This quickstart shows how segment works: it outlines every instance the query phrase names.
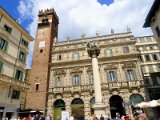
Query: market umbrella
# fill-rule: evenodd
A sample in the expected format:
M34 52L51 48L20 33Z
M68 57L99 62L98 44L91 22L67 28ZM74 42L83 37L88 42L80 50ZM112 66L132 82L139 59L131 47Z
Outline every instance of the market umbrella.
M144 108L148 107L148 103L146 102L142 102L137 104L136 103L135 107Z
M160 106L160 102L157 100L153 100L149 102L148 103L148 107L155 107Z

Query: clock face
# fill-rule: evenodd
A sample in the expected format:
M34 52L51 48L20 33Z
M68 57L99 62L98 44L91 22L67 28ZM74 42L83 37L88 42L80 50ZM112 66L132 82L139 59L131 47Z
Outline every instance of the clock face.
M40 34L40 37L43 38L45 37L47 29L44 28L39 30Z

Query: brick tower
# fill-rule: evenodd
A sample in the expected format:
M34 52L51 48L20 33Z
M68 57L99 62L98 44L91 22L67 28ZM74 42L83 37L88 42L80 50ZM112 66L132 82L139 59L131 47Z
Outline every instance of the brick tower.
M28 78L30 85L31 83L29 91L27 93L26 105L26 109L43 110L43 112L46 108L47 96L48 85L49 79L49 64L51 61L51 51L53 43L56 42L58 34L58 28L59 20L54 9L48 9L44 11L39 11L38 17L38 21L37 34L36 36L34 50L32 63L32 67L30 71L28 71L28 73L27 80Z

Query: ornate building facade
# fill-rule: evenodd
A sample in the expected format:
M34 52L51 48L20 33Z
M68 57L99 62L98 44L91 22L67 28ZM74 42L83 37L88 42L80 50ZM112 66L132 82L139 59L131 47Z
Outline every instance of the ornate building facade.
M17 110L21 108L22 109L24 108L26 92L29 88L29 84L27 80L25 79L26 65L26 61L28 54L29 50L28 49L28 45L33 39L18 23L18 22L11 17L4 9L0 7L0 119L3 117L7 116L9 120L11 116L15 113L17 113Z
M73 40L68 39L67 41L55 43L52 48L52 59L50 71L50 77L48 95L48 113L53 114L57 113L60 109L68 111L76 116L82 114L86 117L88 113L92 113L93 111L92 106L94 103L93 74L92 71L91 60L87 53L86 49L86 45L88 41L97 41L100 47L100 54L98 58L99 62L99 70L101 79L101 83L103 103L107 106L105 110L107 115L108 112L114 117L116 112L123 114L127 113L131 115L134 109L132 106L132 102L136 103L143 101L147 101L148 97L148 92L146 91L140 66L140 62L138 58L139 53L135 45L136 41L131 32L129 31L125 33L113 34L101 36L97 35L96 37L85 38L83 35L81 39ZM78 108L79 112L76 112Z
M144 79L145 84L148 86L148 89L151 100L155 100L160 99L160 67L160 50L158 48L158 44L156 40L153 36L147 36L143 37L137 37L136 40L136 46L138 50L140 53L140 59L141 63L140 63ZM157 114L155 114L155 116L159 114L160 115L160 109L158 106L157 108L153 108L153 109L155 112L153 113L159 113Z

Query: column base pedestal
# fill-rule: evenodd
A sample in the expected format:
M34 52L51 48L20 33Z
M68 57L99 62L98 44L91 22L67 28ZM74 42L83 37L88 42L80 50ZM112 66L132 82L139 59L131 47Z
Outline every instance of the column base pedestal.
M95 103L93 107L94 111L94 113L99 119L102 113L103 117L104 117L105 113L105 110L106 106L102 103Z

